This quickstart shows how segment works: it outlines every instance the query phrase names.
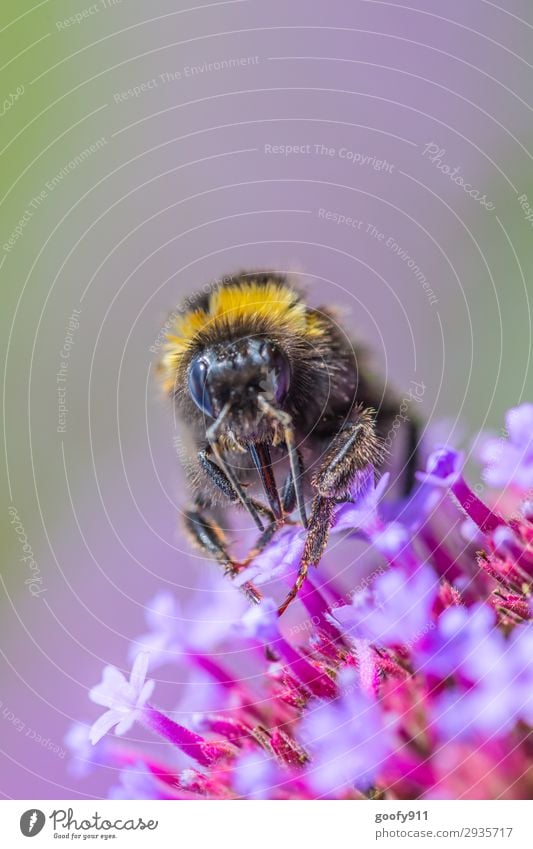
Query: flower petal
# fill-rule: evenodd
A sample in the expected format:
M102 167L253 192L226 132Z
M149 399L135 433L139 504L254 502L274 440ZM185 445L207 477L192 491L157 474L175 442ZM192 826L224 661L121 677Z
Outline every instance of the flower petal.
M533 403L525 403L509 410L506 417L506 426L510 439L514 444L523 448L527 448L533 441Z
M100 716L93 724L90 730L89 735L90 742L94 745L115 725L120 722L123 716L119 711L113 710L109 710Z
M143 688L148 670L149 658L149 654L146 652L139 652L134 661L129 682L135 694L135 700L141 692Z
M155 686L155 681L151 680L146 681L137 700L137 707L141 707L145 704L152 694Z
M138 711L133 710L126 714L127 715L122 714L120 721L117 725L115 732L116 736L121 736L128 732L131 728L135 722L138 717Z
M117 694L128 684L123 674L115 667L108 665L104 668L102 676L102 681L91 689L89 693L89 698L95 703L112 709L116 707Z

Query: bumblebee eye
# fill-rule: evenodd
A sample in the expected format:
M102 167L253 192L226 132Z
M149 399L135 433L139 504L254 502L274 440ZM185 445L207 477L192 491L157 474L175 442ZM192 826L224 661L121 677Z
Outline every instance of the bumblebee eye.
M213 409L210 395L206 381L208 369L207 363L201 359L194 359L189 369L188 382L189 390L192 398L195 403L203 412L212 417L213 415Z
M277 403L282 403L286 396L289 388L291 374L289 362L280 349L270 343L264 343L261 348L261 355L267 364L271 391Z

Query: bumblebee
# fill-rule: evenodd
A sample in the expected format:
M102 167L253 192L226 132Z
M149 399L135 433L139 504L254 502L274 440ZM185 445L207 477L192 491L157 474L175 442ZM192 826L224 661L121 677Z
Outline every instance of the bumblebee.
M216 559L233 578L244 568L230 554L228 542L216 518L225 505L242 505L258 528L258 539L246 562L263 549L277 530L296 513L307 534L295 583L278 610L281 615L302 588L310 565L318 565L326 546L335 505L350 498L350 492L358 473L370 464L381 468L385 458L383 437L398 414L399 400L371 373L367 351L352 342L329 307L312 308L284 273L263 272L241 272L188 299L175 315L159 367L163 387L172 400L186 440L185 471L193 500L184 514L186 532L203 552ZM416 453L417 427L414 419L407 420L407 490L412 480ZM259 601L260 595L250 583L243 587L252 600ZM274 472L283 471L284 482L279 486ZM260 499L255 489L262 488Z

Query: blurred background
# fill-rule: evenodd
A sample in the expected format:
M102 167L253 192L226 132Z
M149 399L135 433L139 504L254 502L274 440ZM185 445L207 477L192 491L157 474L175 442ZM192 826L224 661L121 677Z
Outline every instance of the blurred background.
M86 697L107 662L124 669L130 640L144 630L144 605L159 589L172 589L178 596L233 591L210 580L214 567L192 552L177 530L177 514L186 502L176 454L176 424L154 378L164 321L181 299L216 278L243 268L264 267L293 272L314 305L338 305L351 332L374 348L378 368L401 394L423 384L422 408L429 425L445 420L446 437L467 443L482 429L502 430L505 409L532 397L530 367L533 240L533 11L528 0L423 2L268 0L230 0L213 3L128 0L5 2L0 13L1 129L0 341L3 357L2 539L0 733L3 762L0 790L6 798L69 798L102 796L113 779L103 767L80 783L69 771L64 736L72 720L94 720L100 711ZM157 687L159 703L171 708L177 682L187 680L187 669L166 672Z

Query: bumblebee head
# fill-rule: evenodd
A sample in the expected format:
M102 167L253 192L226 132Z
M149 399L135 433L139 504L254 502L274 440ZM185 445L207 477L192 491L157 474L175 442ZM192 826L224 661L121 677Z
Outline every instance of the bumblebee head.
M260 416L257 396L262 395L277 407L282 405L288 393L290 382L290 367L288 359L281 349L271 341L261 337L248 337L231 342L214 344L192 358L188 371L188 388L191 396L198 408L211 418L217 418L224 406L229 403L232 413L233 428L242 431L254 426ZM235 428L237 422L241 426Z

